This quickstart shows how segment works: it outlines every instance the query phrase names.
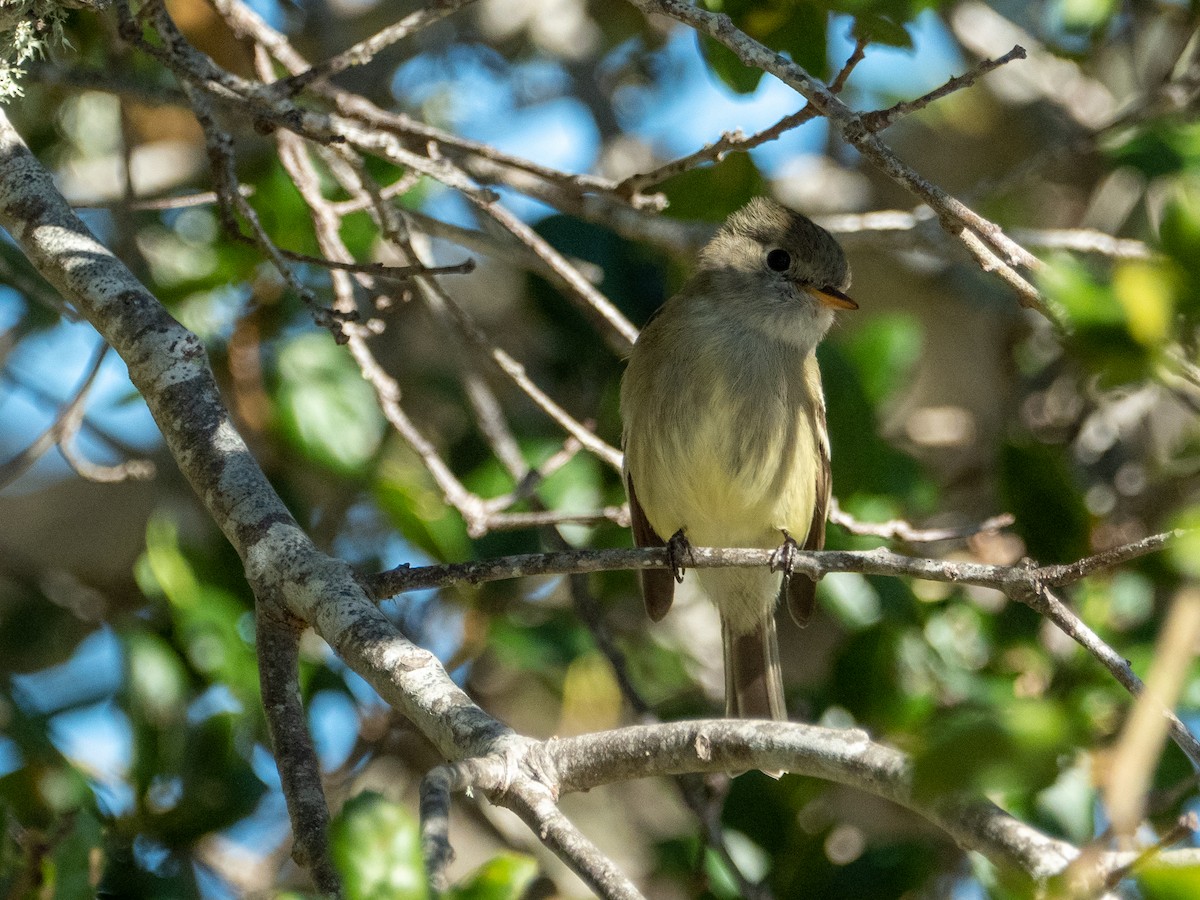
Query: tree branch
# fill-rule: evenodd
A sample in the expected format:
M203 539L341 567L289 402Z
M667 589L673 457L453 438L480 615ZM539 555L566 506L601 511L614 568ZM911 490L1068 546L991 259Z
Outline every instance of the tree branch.
M1035 269L1042 264L1027 251L1004 234L1000 227L978 215L964 204L927 180L906 164L867 126L862 117L847 107L826 87L802 67L738 30L727 15L712 13L679 0L629 0L646 14L659 14L675 19L716 40L734 52L744 64L772 74L807 98L812 107L828 119L848 143L858 150L886 175L934 209L944 229L960 239L985 271L993 271L1013 287L1023 305L1035 309L1060 326L1063 318L1017 270L1018 266Z
M1008 566L904 556L883 548L866 551L798 551L795 555L795 570L816 579L832 573L853 572L869 575L906 576L925 580L992 587L1006 592L1035 590L1045 586L1059 587L1074 583L1091 574L1155 552L1183 534L1180 530L1155 535L1066 565L1032 566ZM460 583L475 584L524 576L600 572L625 569L670 568L665 548L641 548L569 551L508 556L476 561L412 568L404 566L366 577L369 592L379 600L407 591L449 586ZM694 548L688 564L694 568L770 566L773 550L748 548Z
M256 628L255 639L263 706L294 836L293 857L301 867L311 872L314 883L322 893L334 897L342 897L341 879L329 856L328 837L329 813L322 784L320 765L308 726L298 684L299 640L304 623L292 618L270 598L260 598L256 605Z
M889 108L863 114L862 121L869 130L876 132L886 129L903 117L924 108L933 102L959 90L973 85L977 79L1013 60L1026 58L1026 51L1021 45L1017 45L1004 55L994 59L985 59L967 72L949 79L944 84L922 96L913 100L900 102Z
M445 758L452 760L492 752L515 739L511 731L479 708L447 675L434 655L410 643L366 596L345 563L322 554L295 521L263 474L224 408L203 347L195 335L183 328L80 221L0 109L0 221L38 271L92 323L127 364L132 381L145 400L173 456L208 511L239 554L256 597L276 597L289 612L313 626L343 660L419 730Z
M433 24L472 2L474 0L436 0L428 6L419 8L398 21L342 52L297 74L280 81L278 87L284 93L293 94L302 90L311 83L334 76L353 66L367 65L382 50Z

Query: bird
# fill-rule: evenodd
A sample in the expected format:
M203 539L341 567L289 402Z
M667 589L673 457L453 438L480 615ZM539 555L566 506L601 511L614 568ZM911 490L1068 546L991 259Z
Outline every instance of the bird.
M807 625L815 604L815 582L792 568L797 549L822 549L831 488L830 455L822 381L815 350L832 325L836 311L859 308L847 294L851 276L844 253L833 236L805 216L770 199L759 196L730 215L700 252L696 269L685 285L650 317L633 346L621 383L623 470L635 545L667 548L669 568L640 570L639 581L648 616L658 622L668 613L691 546L775 548L770 568L706 568L698 570L699 584L717 608L723 633L727 717L787 720L774 613L781 596L797 624Z

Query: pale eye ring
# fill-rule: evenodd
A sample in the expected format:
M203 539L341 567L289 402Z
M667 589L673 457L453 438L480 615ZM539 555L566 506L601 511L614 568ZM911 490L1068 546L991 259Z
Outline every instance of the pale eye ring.
M767 266L772 270L778 272L785 272L790 268L792 261L791 256L787 251L780 248L776 248L769 251L766 257Z

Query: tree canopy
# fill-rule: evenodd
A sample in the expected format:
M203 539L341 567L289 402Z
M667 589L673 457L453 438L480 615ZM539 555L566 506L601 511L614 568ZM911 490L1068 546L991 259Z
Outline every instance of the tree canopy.
M357 898L680 897L1190 897L1200 895L1194 820L1200 698L1200 490L1200 47L1192 5L1169 2L924 0L435 0L419 3L17 0L0 15L0 491L0 893L11 898L317 896ZM635 569L666 564L661 550L632 550L621 466L618 383L639 328L682 283L719 221L757 195L770 195L816 219L847 249L857 303L821 346L836 499L824 552L801 554L798 568L820 578L815 620L804 630L778 618L791 725L723 722L720 634L713 608L687 579L669 616L651 626L637 592ZM768 565L768 552L699 547L689 565Z

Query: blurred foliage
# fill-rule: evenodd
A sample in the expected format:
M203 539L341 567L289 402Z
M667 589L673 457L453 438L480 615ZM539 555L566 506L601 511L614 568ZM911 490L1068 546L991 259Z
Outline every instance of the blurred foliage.
M1062 333L1017 312L1015 299L947 243L866 234L848 239L860 312L846 317L820 347L840 507L864 521L971 522L1008 510L1017 523L1003 535L899 550L997 562L1065 562L1171 526L1193 529L1169 550L1075 585L1065 599L1144 676L1164 608L1184 583L1200 576L1200 433L1195 424L1200 306L1200 125L1152 91L1197 25L1192 5L1057 0L990 5L1119 99L1122 113L1085 152L1073 98L990 89L1007 70L896 125L884 136L909 163L1010 228L1086 223L1149 248L1124 257L1048 252L1037 283L1064 316ZM303 898L311 887L287 860L286 818L260 707L252 605L238 559L163 458L152 486L107 486L96 503L61 469L37 470L0 499L0 897L224 898L239 895L243 878L263 894ZM251 245L228 237L215 207L132 211L117 202L122 154L180 152L156 171L167 194L211 189L196 123L170 97L176 83L145 55L117 45L113 18L75 10L64 21L70 48L23 80L27 98L9 112L35 151L77 195L97 194L86 220L205 344L227 401L267 475L317 542L364 570L560 548L628 546L628 531L611 525L471 534L418 454L389 426L369 382ZM1107 826L1097 788L1130 698L1096 662L1021 605L979 588L840 574L819 585L820 613L804 634L781 622L792 718L863 729L913 755L917 791L929 796L985 794L1046 832L1086 844ZM714 114L706 141L743 124L740 103L770 102L772 85L716 42L650 25L624 0L537 3L477 3L343 79L378 104L539 159L560 152L617 178L677 152L699 113L676 106L702 82ZM629 572L540 579L413 594L380 608L447 663L473 698L519 731L544 737L610 727L636 718L578 608L598 610L639 694L664 719L717 713L721 659L684 607L650 628ZM959 849L900 809L815 779L747 774L712 788L736 869L780 897L1030 897L1032 885ZM335 810L330 843L351 898L424 898L415 783L437 759L326 646L305 638L300 681ZM708 0L703 4L822 79L838 71L855 36L872 42L843 96L861 110L920 94L972 59L953 36L966 4L920 0ZM472 251L484 266L443 283L550 396L615 444L621 364L553 283ZM409 289L359 284L374 353L400 386L399 402L467 489L490 499L518 486L478 426L459 379L464 355ZM715 224L754 195L774 192L817 213L911 207L913 201L822 131L682 173L660 185L673 220ZM738 875L666 788L658 795L637 784L578 818L584 833L613 843L654 897L738 898ZM0 408L0 457L16 456L62 387L50 381L44 398L17 379L24 357L52 374L74 362L61 302L7 242L0 245L0 396L25 405ZM693 262L572 215L513 203L638 326L686 278ZM447 897L467 900L572 895L574 882L516 851L483 815L456 809L454 838L472 849ZM309 216L266 134L237 130L238 174L265 228L283 248L317 253ZM392 6L267 5L262 9L312 58L348 47L394 19ZM580 451L512 509L586 513L624 501L619 475ZM565 435L528 400L480 363L529 465L541 465L561 451ZM225 66L248 75L249 56L202 2L171 4L188 36ZM1200 874L1146 861L1120 889L1148 900L1197 896ZM422 178L400 201L431 216L485 228L448 190ZM127 384L105 419L93 404L87 439L137 443L119 414L140 409ZM381 240L368 213L345 216L339 235L359 260L378 258ZM1172 747L1155 768L1154 789L1168 797L1191 772ZM1163 831L1198 798L1185 788L1150 820ZM1189 723L1200 709L1200 673L1190 671L1180 705ZM304 265L296 270L323 303L331 300L329 274ZM829 527L830 548L869 549L882 542ZM404 173L374 158L366 169L385 185ZM322 168L329 197L347 199ZM434 243L447 262L465 254Z

